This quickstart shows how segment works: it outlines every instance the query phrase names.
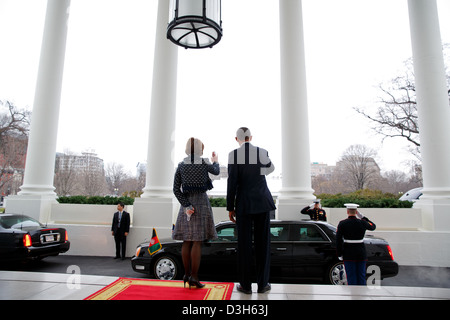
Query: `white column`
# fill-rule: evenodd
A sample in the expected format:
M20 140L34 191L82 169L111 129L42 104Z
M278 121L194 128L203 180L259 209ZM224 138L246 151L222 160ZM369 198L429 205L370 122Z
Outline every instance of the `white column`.
M51 200L55 201L56 196L53 184L57 136L62 82L65 56L67 30L68 14L71 0L48 0L37 80L28 146L24 180L19 196L8 203L13 207L15 203L20 208L11 209L17 212L25 212L42 220L46 220L47 206L42 204ZM31 212L26 204L32 198L40 204L33 203ZM47 200L42 201L43 197Z
M283 177L278 208L278 217L284 219L298 219L301 206L310 202L315 198L311 186L311 180L308 111L305 58L302 13L302 0L279 0L280 22L281 94L282 132L282 173Z
M41 52L33 110L25 170L24 183L21 188L20 195L36 194L43 195L55 195L53 183L58 125L62 82L65 56L67 29L68 11L70 4L70 0L48 0L47 9Z
M173 195L172 190L173 175L174 165L172 157L172 153L174 148L174 137L176 114L176 98L177 76L178 48L167 39L166 34L168 19L169 1L165 0L160 0L158 7L156 38L153 73L152 93L148 145L147 164L146 184L142 198Z
M422 208L425 226L429 229L436 230L450 230L450 111L441 40L436 0L409 0L408 3L415 79L419 121L423 180L423 196L414 206Z
M172 191L174 172L174 164L173 157L176 110L177 67L178 57L178 47L169 41L166 36L166 32L168 23L169 1L165 0L159 0L157 22L154 59L151 106L149 129L146 183L141 199L136 199L134 206L134 225L143 227L158 226L166 229L167 233L171 230L172 222L173 200L174 196Z

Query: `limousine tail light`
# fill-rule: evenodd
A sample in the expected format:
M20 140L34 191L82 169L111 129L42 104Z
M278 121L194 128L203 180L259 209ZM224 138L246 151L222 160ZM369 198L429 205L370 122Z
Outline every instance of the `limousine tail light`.
M392 250L390 246L388 244L387 246L388 252L392 260L394 260L394 258Z
M66 229L65 234L65 240L67 243L68 239L68 234Z
M32 244L32 242L30 234L25 234L23 238L23 243L25 247L30 247Z

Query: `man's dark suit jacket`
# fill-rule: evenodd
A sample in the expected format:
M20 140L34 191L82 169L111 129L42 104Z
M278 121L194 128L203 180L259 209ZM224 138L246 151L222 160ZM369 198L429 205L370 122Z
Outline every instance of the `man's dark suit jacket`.
M271 161L266 150L254 146L247 141L239 148L229 153L228 166L227 205L227 211L235 211L237 217L241 214L251 214L268 212L276 209L272 196L268 188L265 176L274 171L274 166Z
M125 232L129 232L130 222L130 215L128 212L124 211L122 212L122 216L120 224L120 227L118 226L119 222L119 211L115 212L113 217L111 231L113 231L115 235L120 234L124 234Z

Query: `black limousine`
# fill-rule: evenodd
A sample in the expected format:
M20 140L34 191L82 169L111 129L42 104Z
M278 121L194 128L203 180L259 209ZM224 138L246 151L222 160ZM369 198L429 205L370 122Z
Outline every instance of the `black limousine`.
M63 228L49 228L29 216L17 214L0 214L0 262L14 261L38 260L50 256L54 256L68 251L70 247L70 243L68 239L67 231Z
M346 277L343 262L338 259L336 252L336 227L326 222L305 220L301 221L289 221L271 220L271 282L292 283L307 281L311 283L346 284ZM201 279L205 280L237 281L237 246L236 225L230 221L218 223L216 227L218 239L205 241L202 248L202 258L199 273ZM161 239L162 249L151 256L148 251L149 239L143 242L136 248L136 255L130 260L134 271L148 274L152 277L165 280L180 279L184 273L181 257L181 249L182 241L177 241L170 239ZM392 251L387 241L366 234L365 241L368 258L367 268L373 265L378 265L381 279L398 275L398 265L394 260Z

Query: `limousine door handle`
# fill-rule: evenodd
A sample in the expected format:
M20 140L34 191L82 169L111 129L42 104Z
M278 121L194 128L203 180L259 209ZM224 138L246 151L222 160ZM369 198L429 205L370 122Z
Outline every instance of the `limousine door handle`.
M236 252L237 251L236 248L226 248L226 251L231 251Z
M287 248L276 248L277 251L287 251Z

